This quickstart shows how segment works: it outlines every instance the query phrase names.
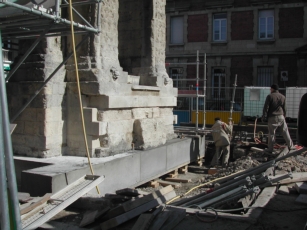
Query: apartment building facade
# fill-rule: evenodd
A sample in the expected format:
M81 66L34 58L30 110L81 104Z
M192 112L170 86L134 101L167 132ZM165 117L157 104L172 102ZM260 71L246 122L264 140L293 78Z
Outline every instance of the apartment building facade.
M307 1L283 0L210 0L206 1L194 0L189 1L177 0L167 0L166 10L167 18L167 25L166 66L170 77L174 79L174 86L180 89L188 89L196 85L195 80L187 81L177 81L177 79L195 79L198 71L200 82L198 86L202 87L205 72L207 77L206 85L208 89L214 87L208 96L218 95L223 97L224 93L222 87L232 87L236 74L238 87L249 86L269 86L273 83L278 83L281 87L300 86L307 86ZM196 57L199 50L199 69L196 68L197 58ZM204 62L206 54L206 72L204 68Z

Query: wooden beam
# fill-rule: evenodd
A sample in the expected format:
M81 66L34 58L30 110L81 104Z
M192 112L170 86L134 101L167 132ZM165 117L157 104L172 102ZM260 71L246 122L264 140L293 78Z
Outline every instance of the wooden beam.
M174 188L178 188L182 186L180 183L165 181L161 180L157 180L159 181L157 182L163 186L169 186L170 185L174 187Z
M174 190L172 186L168 186L159 190L135 200L126 202L121 205L116 207L112 209L108 212L108 217L111 218L122 214L138 207L158 198L158 197L163 196L168 193Z
M151 201L137 207L125 213L110 219L102 223L100 226L102 230L106 230L112 228L113 228L133 218L153 208L158 206L175 197L176 193L172 191L162 196L161 196Z
M193 181L191 179L187 179L175 178L165 178L165 181L175 182L180 183L187 183Z
M32 204L27 207L20 210L20 214L23 215L31 211L37 207L48 201L52 195L51 193L48 193L46 194L38 201Z

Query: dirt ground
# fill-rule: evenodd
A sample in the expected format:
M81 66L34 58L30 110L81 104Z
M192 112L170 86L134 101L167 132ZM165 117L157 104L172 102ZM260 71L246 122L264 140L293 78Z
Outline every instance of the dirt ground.
M275 193L266 206L262 209L262 213L255 223L240 221L229 220L219 216L214 222L209 222L213 219L208 217L198 218L197 216L188 214L174 229L179 230L204 230L208 229L213 230L297 230L303 230L307 221L307 205L299 203L295 201L299 194L295 193L284 195ZM211 180L234 172L238 170L242 170L254 167L260 164L259 159L269 160L275 157L272 155L267 156L262 153L261 155L255 153L251 154L247 152L245 156L233 160L227 170L221 170L221 173L213 175L207 174L210 157L206 158L203 166L189 165L189 172L185 174L179 174L177 178L192 179L190 183L182 183L182 187L175 189L177 195L183 195L192 188L211 181ZM82 217L86 210L78 208L78 210L72 206L63 211L53 218L53 225L61 223L54 228L45 226L39 229L67 229L71 230L86 229L100 229L99 225L99 221L85 228L79 228L78 226L82 219ZM281 162L276 172L303 172L307 171L307 153L296 157L292 157ZM209 182L207 185L194 190L184 197L190 197L206 191L213 185ZM135 218L113 229L122 230L131 230L137 219ZM137 189L148 192L151 192L160 188L153 188L141 186Z

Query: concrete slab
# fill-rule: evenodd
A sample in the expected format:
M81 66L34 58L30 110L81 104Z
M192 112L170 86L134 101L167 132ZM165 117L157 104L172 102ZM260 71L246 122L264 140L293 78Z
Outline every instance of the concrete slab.
M105 180L98 186L102 195L109 193L114 193L116 190L128 187L135 187L163 175L191 162L197 160L199 156L204 156L205 151L204 148L205 145L201 145L200 152L198 149L198 138L186 138L182 139L175 139L168 141L163 145L156 148L145 150L137 150L102 158L91 158L91 161L95 175L105 175ZM46 193L54 193L62 189L67 185L72 183L84 175L91 174L87 159L88 158L82 157L64 156L48 158L41 158L19 157L14 157L16 164L16 168L18 183L20 188L20 192L27 192L34 196L42 196ZM96 189L92 189L89 194L97 194ZM203 144L205 141L205 137L201 137Z

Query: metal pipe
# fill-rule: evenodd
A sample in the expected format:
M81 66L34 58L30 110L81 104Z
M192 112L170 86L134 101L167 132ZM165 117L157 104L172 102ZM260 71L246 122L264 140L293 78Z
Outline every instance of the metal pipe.
M206 70L207 66L206 59L206 54L205 52L204 59L204 84L203 82L204 86L203 85L204 89L203 93L204 97L204 101L203 116L203 129L205 129L206 125L206 87L207 75L206 77L207 73Z
M236 188L221 195L212 199L198 205L199 207L203 208L208 206L220 200L229 196L242 190L243 190L244 187L239 187L237 188Z
M214 207L217 207L221 205L230 201L231 201L242 198L243 197L245 197L252 194L257 193L260 191L260 188L256 186L257 187L252 188L247 190L242 193L240 193L234 196L230 197L229 198L215 204L214 203Z
M2 116L3 112L1 111L6 109L4 107L1 103L0 106L0 157L0 197L1 219L1 229L10 229L9 223L10 223L8 202L7 185L6 168L4 163L5 159L4 153L5 153L3 128L4 120ZM3 82L4 76L2 52L2 48L1 50L0 55L0 81L1 89L3 88L2 85L3 84L5 85L4 80ZM2 44L1 37L1 29L0 32L0 44ZM2 90L0 93L3 94Z
M5 80L7 82L17 70L20 66L25 60L34 49L37 45L44 37L44 35L48 32L51 27L51 24L49 28L48 26L40 35L31 46L27 51L20 59L14 67L9 73Z
M198 129L198 121L199 113L198 102L199 86L199 52L197 49L197 58L196 73L196 97L197 95L196 102L196 122L195 127L197 131Z
M167 65L178 65L183 64L188 65L192 64L190 65L197 65L197 62L184 63L180 62L181 63L164 63ZM202 65L204 64L200 63L198 64Z
M93 1L89 0L87 1L75 2L71 4L74 6L79 5L83 5L90 4L99 3L103 1L101 0L91 0ZM61 7L69 7L69 4L61 4Z
M230 116L228 120L232 122L233 106L235 102L234 101L235 97L235 93L237 84L237 73L235 76L235 81L233 86L234 86L233 90L232 99L230 107ZM231 129L231 134L229 135L232 135L232 131Z
M73 52L71 52L63 61L51 74L46 80L40 88L35 91L35 93L26 103L17 113L11 120L11 122L15 121L15 120L24 110L33 100L45 86L52 78L57 72L68 60L73 54ZM81 42L76 46L76 50L78 50L84 42L88 39L89 35L89 33L87 36L83 38Z
M0 139L0 142L4 143L4 150L1 155L1 161L3 162L2 154L4 153L6 174L6 178L3 180L6 181L7 179L7 185L2 189L8 189L8 199L9 211L11 222L11 229L21 229L21 224L20 211L18 199L16 178L15 169L13 158L12 144L11 139L9 124L9 120L7 98L6 87L4 77L0 76L0 104L2 109L1 113L2 117L1 121L2 123L1 128L3 132L3 139ZM2 51L1 49L0 68L0 75L4 75L3 68ZM0 43L2 46L1 32L0 34ZM6 210L2 210L2 215ZM5 197L3 201L7 199ZM9 228L3 228L4 230Z
M55 14L58 19L60 16L60 1L58 0L56 0L55 4L56 4L55 10Z
M26 7L21 5L6 1L0 1L2 3L6 5L11 6L29 13L32 14L47 18L53 20L51 21L55 21L57 20L61 23L63 23L70 26L71 24L72 23L74 27L79 28L86 30L90 32L98 33L99 32L97 29L82 25L78 23L74 22L72 22L69 20L61 18L57 18L56 16L52 15L49 14L35 9Z
M211 199L215 197L225 193L226 192L239 186L239 185L243 185L242 186L249 182L249 177L242 179L231 184L226 187L224 187L220 189L216 189L212 192L207 194L200 194L199 197L197 196L196 200L195 197L191 198L192 199L180 205L183 206L188 206L195 203L206 200Z
M77 16L90 27L93 28L94 28L80 13L76 10L73 8L72 9ZM69 3L65 0L64 0L67 4Z

